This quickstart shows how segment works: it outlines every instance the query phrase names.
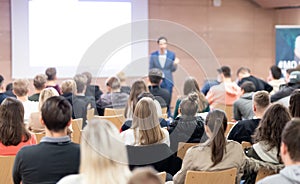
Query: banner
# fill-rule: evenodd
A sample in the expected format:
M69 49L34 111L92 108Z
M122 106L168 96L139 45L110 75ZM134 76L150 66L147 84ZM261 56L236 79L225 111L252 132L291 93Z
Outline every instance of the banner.
M300 26L281 26L277 25L279 26L275 26L276 30L276 65L280 68L281 68L283 74L285 77L286 70L291 68L295 68L299 63L300 65Z

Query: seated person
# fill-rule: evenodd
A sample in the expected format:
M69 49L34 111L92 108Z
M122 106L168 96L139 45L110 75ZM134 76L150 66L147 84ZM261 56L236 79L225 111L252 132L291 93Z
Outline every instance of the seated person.
M29 133L27 129L25 128L24 119L24 108L21 102L11 97L7 97L3 102L0 107L0 155L3 156L12 155L16 155L17 153L23 146L36 144L36 139L35 135Z
M8 83L5 88L5 90L6 90L4 94L9 97L11 97L16 98L16 96L13 92L13 84L12 83Z
M120 72L119 72L116 74L119 80L120 80L120 84L121 88L120 86L120 91L123 93L127 93L129 95L131 91L130 85L129 87L126 83L126 77L124 72L122 71Z
M177 152L179 142L198 143L200 143L200 140L205 141L201 138L204 134L204 120L200 117L195 115L198 110L198 97L197 93L190 93L187 97L182 100L181 101L180 105L179 110L181 116L177 116L177 117L170 125L168 130L170 135L171 146L170 146L173 151Z
M51 87L55 88L59 94L61 94L61 90L59 86L56 81L57 79L56 73L57 74L56 68L52 67L48 68L47 68L45 72L45 73L47 77L47 79L46 88Z
M252 138L253 133L254 135L255 130L259 124L259 123L270 103L270 100L269 93L265 91L259 91L254 93L253 98L253 105L252 109L255 116L251 119L247 120L243 120L239 121L234 125L229 133L228 138L229 140L233 140L238 142L241 143L244 141L248 142L253 143Z
M296 117L300 118L300 108L299 104L300 100L300 89L297 89L293 91L290 97L289 110L290 113L293 118L297 118Z
M2 75L0 75L0 105L4 99L8 97L5 93L4 88L4 79Z
M62 97L58 96L54 96L46 100L41 109L41 123L45 125L46 136L42 138L40 143L36 145L23 147L16 156L13 168L13 181L18 184L21 182L25 184L29 183L33 184L48 183L56 183L63 177L70 174L77 174L79 170L80 149L78 144L72 143L70 138L67 134L67 128L71 123L72 109L68 101Z
M226 140L224 134L227 127L227 118L224 112L219 110L212 110L208 115L205 122L205 131L210 140L206 142L190 148L187 152L183 160L182 167L173 178L174 184L183 184L188 170L205 171L218 171L223 170L234 167L237 168L237 183L239 183L241 176L243 172L243 166L245 162L245 156L241 145L234 141L230 141Z
M105 84L106 84L107 90L108 91L106 94L102 94L100 98L97 102L97 110L99 115L102 116L104 115L104 109L107 108L117 108L115 109L121 108L125 108L129 95L126 93L122 93L120 90L120 82L118 78L113 76L108 78Z
M47 76L43 74L39 74L38 76L37 74L33 80L33 84L35 89L35 93L29 97L27 98L31 101L33 101L38 102L39 100L39 96L42 90L46 87L47 77Z
M99 87L98 85L91 85L92 79L92 74L89 72L83 72L82 75L86 76L87 80L85 94L85 96L93 96L96 102L98 100L103 93Z
M262 180L259 181L258 184L268 184L266 183L273 184L289 184L300 183L300 175L299 177L300 169L300 118L296 118L287 123L282 133L281 142L280 152L281 160L284 162L285 168L278 174L267 177Z
M282 73L280 68L276 65L273 65L270 67L268 79L268 83L273 87L273 89L270 93L270 95L272 95L276 93L278 91L279 91L280 86L285 84L285 82L283 78L282 77Z
M76 84L74 80L66 80L62 82L61 89L62 93L61 96L62 96L68 100L72 107L73 105L73 99L75 94L77 90L77 88Z
M81 149L80 166L80 174L70 175L65 177L58 182L58 184L96 184L100 183L115 184L126 184L131 174L128 165L127 151L125 146L120 136L118 131L114 125L108 121L104 120L92 119L84 129L82 133L80 148Z

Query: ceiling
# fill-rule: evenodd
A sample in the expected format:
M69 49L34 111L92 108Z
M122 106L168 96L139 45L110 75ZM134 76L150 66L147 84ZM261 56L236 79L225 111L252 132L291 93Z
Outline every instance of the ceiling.
M300 9L300 0L251 0L263 8L294 8L299 7Z

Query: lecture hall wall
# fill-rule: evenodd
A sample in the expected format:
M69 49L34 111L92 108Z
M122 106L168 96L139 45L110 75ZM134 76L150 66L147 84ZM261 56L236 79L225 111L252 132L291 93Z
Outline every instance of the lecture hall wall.
M275 31L274 27L276 24L287 25L300 25L300 9L263 9L249 0L222 0L222 5L219 7L214 7L211 0L149 0L149 19L161 19L171 21L187 27L205 40L216 56L220 65L227 65L232 67L234 80L236 71L241 66L246 66L250 68L253 74L264 79L268 76L268 68L275 63ZM12 80L11 75L11 38L10 15L10 0L0 0L0 72L8 82ZM201 85L205 78L205 73L200 67L194 67L195 60L181 49L171 45L170 49L175 51L180 60L180 68L188 72L191 76L195 76ZM180 37L184 42L185 38L179 33L172 30L164 30L170 33L166 35L171 43L172 37ZM160 36L160 31L156 28L150 26L149 31L150 37L156 37ZM179 74L175 72L175 81L180 87L183 81ZM155 42L149 42L149 52L157 49ZM104 88L102 79L96 81ZM179 88L175 90L183 90Z

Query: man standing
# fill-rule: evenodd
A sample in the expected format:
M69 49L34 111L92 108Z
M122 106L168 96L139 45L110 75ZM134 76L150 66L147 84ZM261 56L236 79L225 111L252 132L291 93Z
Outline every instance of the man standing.
M167 39L164 37L159 37L157 41L158 47L159 45L159 50L152 53L151 54L150 58L149 69L156 68L157 68L163 71L164 77L164 78L160 86L163 88L167 89L169 91L171 98L172 96L172 92L174 83L173 80L172 72L176 71L179 60L175 55L175 53L169 50L167 50Z
M56 183L64 176L72 174L77 174L79 170L80 150L79 145L71 142L70 138L67 134L67 129L71 122L72 111L70 103L63 97L59 96L54 96L46 100L41 109L41 122L45 127L46 135L38 145L23 147L16 156L13 171L13 177L14 183L18 183L22 182L24 184Z

